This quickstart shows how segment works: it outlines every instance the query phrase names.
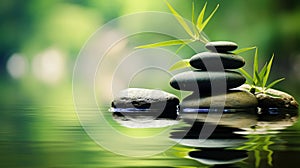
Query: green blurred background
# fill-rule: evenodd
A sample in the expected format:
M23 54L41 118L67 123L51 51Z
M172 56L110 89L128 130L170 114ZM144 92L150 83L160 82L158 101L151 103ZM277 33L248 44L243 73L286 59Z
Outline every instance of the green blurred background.
M0 107L0 140L4 141L21 140L32 140L81 139L80 135L66 134L62 135L58 132L50 132L60 126L79 126L73 107L72 90L72 73L75 62L81 48L92 34L102 25L111 20L123 15L144 11L157 11L170 12L163 0L29 0L25 1L15 0L2 0L0 7L0 84L1 90ZM219 3L220 7L204 31L211 40L228 40L237 42L240 47L258 46L261 64L268 60L272 53L276 54L270 80L283 77L287 79L275 87L291 94L300 101L300 0L253 0L249 1L233 0L209 0L207 14ZM168 0L185 18L190 19L192 0ZM247 61L246 69L251 70L253 53L249 52L243 55ZM14 154L30 150L30 146L21 146L23 150L17 147L8 149ZM203 6L205 1L195 0L197 13ZM1 150L6 149L2 144ZM146 38L143 43L148 43Z
M22 2L14 0L3 0L0 9L1 22L0 33L0 58L1 90L2 94L1 101L3 105L12 104L42 103L59 102L71 103L71 89L72 69L77 56L81 48L92 34L102 25L109 21L122 15L148 10L169 12L163 0L128 0L124 1L118 0L111 1L107 0L92 0L88 1L78 0L61 0L45 1L31 0ZM237 42L242 47L258 45L261 65L275 53L275 57L271 80L280 77L286 77L285 81L279 84L276 88L283 89L299 97L300 90L298 86L300 79L299 71L300 65L299 49L300 35L300 2L296 0L282 1L284 0L246 1L234 0L228 1L214 0L208 2L207 15L219 3L220 7L214 17L205 30L211 40L229 40ZM189 20L191 13L191 0L173 0L169 2L184 16ZM244 54L248 62L246 68L251 70L253 53ZM200 11L205 1L196 0L196 11ZM148 43L146 38L143 43ZM44 96L46 90L48 96Z

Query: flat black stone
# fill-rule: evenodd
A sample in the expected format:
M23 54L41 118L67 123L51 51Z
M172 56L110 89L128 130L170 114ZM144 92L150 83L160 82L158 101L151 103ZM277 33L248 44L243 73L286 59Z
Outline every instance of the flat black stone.
M134 88L130 88L121 91L115 96L112 102L111 107L111 111L114 115L123 116L129 115L134 116L157 116L157 118L177 118L177 110L179 103L179 99L175 95L159 90L150 89Z
M205 45L206 48L211 51L216 52L222 53L226 53L230 51L236 50L238 47L238 45L236 43L228 41L217 41L213 42L210 42Z
M240 56L232 54L217 53L209 52L204 52L194 55L190 60L190 65L195 68L198 69L213 71L225 69L237 69L243 67L245 64L245 60Z
M220 91L240 86L245 83L246 79L240 73L232 71L219 72L217 71L212 72L196 70L197 71L191 71L180 73L176 75L170 80L170 84L174 89L188 91L201 91L201 93L210 93L212 88L215 90L220 90ZM211 86L214 85L213 87Z

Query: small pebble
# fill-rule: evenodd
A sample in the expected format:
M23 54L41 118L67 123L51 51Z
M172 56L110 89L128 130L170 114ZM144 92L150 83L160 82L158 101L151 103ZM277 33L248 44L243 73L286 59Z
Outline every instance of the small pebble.
M238 47L238 45L236 43L228 41L216 41L214 42L209 42L204 46L209 50L214 52L223 53L227 53L227 52L236 50Z

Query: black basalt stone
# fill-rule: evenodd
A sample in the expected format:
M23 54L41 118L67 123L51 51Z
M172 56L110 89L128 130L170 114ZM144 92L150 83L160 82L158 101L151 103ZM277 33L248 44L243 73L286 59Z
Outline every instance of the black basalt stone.
M129 88L119 92L114 98L112 103L112 107L111 111L116 115L123 116L126 114L140 116L152 116L160 118L177 118L177 110L179 103L178 97L172 94L168 93L164 91L152 89L133 88Z
M206 48L211 51L216 52L222 53L226 53L230 51L232 51L238 48L238 45L236 43L228 41L217 41L213 42L210 42L205 45Z
M232 71L226 71L222 72L216 71L212 72L196 70L197 71L191 71L180 73L176 75L170 80L170 84L174 89L188 91L194 91L211 92L211 88L218 88L218 90L224 90L237 87L240 86L245 83L246 79L240 73ZM211 86L214 85L213 87Z
M199 69L213 71L225 69L237 69L243 67L245 64L245 60L240 56L232 54L217 53L209 52L204 52L195 55L191 58L190 62L189 62L191 66L197 69Z

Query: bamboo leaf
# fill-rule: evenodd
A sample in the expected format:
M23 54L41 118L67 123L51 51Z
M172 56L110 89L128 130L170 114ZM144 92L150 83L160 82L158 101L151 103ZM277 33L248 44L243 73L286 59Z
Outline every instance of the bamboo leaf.
M152 48L159 47L168 46L177 45L184 44L192 42L193 41L188 39L186 40L172 40L160 42L151 44L143 45L135 47L137 48Z
M260 78L259 74L256 70L255 73L255 80L256 78L255 84L259 86L263 85L262 84L262 78Z
M263 83L262 87L265 87L267 82L267 80L268 80L272 65L274 57L274 54L273 54L267 66L265 75L263 79Z
M170 4L170 2L169 4L167 0L166 3L171 12L175 17L180 24L189 35L193 38L194 38L194 36L190 28L185 21L182 16L178 13L177 12Z
M258 48L256 48L255 55L254 56L253 71L253 80L256 81L257 79L256 78L256 74L254 73L258 72Z
M266 73L267 65L267 63L265 63L263 67L259 73L259 78L262 79L263 79Z
M193 0L192 5L192 23L195 24L195 5Z
M186 43L182 44L176 51L176 54L182 49L190 43L194 42L194 40L187 40Z
M202 33L199 39L199 41L205 44L209 42L209 41Z
M272 82L272 83L267 86L265 90L266 90L272 87L278 83L284 80L286 78L281 78L279 79L278 79Z
M193 0L192 7L192 25L193 23L192 27L193 25L193 30L196 37L195 36L196 40L199 36L199 33L196 26L195 15L195 5Z
M199 29L200 32L204 29L212 17L215 13L219 7L219 3L211 14L203 23Z
M249 75L250 74L246 72L243 68L239 68L240 72L246 77L249 83L253 83L253 78Z
M184 48L188 43L184 43L186 44L183 44L177 49L175 53L177 54L180 50Z
M186 46L186 44L182 44L176 51L175 53L177 53L175 54L179 53L180 50Z
M241 53L255 49L256 49L256 46L253 47L243 48L233 51L235 52L232 53L237 55Z
M199 15L197 20L197 24L196 24L199 31L203 31L201 29L203 25L203 21L206 8L207 4L207 2L206 2Z
M177 62L173 65L171 67L169 70L172 71L184 68L190 67L189 61L191 60L189 59L185 59L181 60Z

